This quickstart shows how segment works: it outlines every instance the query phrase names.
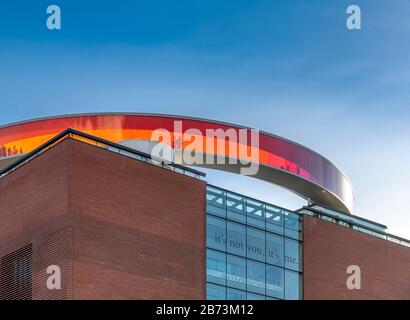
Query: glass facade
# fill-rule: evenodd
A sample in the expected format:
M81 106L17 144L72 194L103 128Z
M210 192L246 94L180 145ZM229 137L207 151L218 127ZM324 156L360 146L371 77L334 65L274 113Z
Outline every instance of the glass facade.
M301 298L302 256L301 247L301 215L290 211L212 186L207 185L207 213L206 224L207 242L206 261L207 299L218 300L270 300L281 299L296 300Z

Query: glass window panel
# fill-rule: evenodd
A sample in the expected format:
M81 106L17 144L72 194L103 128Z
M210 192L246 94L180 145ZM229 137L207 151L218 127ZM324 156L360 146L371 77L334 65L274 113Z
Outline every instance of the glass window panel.
M250 258L264 262L265 262L265 234L266 232L249 227L247 229L247 257Z
M265 300L265 296L263 295L256 294L248 292L247 295L247 300Z
M222 190L208 186L207 185L206 198L207 212L216 215L226 218L226 192Z
M266 226L266 230L274 232L278 234L283 234L284 230L284 226L283 211L282 209L269 205L265 205Z
M231 193L227 192L227 215L228 219L234 220L242 223L246 223L245 201L245 198L241 196Z
M299 299L300 283L301 275L296 271L301 271L301 250L299 241L291 240L300 238L301 219L299 214L238 195L207 186L207 212L224 218L207 215L207 249L206 257L207 277L207 299L221 300L226 299L236 300L283 299ZM226 218L240 222L225 221ZM253 260L248 260L242 257L247 257ZM261 230L266 228L269 232ZM223 252L233 253L232 255Z
M227 254L207 249L206 254L206 271L207 281L218 284L225 285L226 283L226 255Z
M227 252L231 253L245 257L246 255L246 227L242 225L235 223L231 222L227 222Z
M265 264L259 262L248 260L247 261L247 290L252 292L261 294L265 294Z
M283 236L279 236L274 234L268 233L266 235L266 262L272 264L280 266L284 266L284 240Z
M206 295L207 295L206 299L209 300L225 300L226 298L226 287L221 286L209 283L207 283L206 286Z
M226 251L226 220L213 217L208 215L206 218L207 222L206 230L207 238L207 247L223 251Z
M326 221L333 223L336 223L336 219L329 217L328 216L319 214L318 217L323 220Z
M227 284L228 286L240 289L246 290L246 261L244 258L236 257L238 256L227 255Z
M266 268L266 295L277 298L282 299L283 299L284 293L284 269L277 267L267 265Z
M285 211L285 217L284 221L285 225L285 235L292 238L297 239L301 238L300 237L300 218L299 214L293 213L295 212Z
M228 288L227 291L227 299L230 300L246 300L246 292L244 291L239 290L235 289Z
M288 300L298 300L299 298L299 293L300 289L299 288L300 284L299 273L287 270L285 272L285 299Z
M285 267L296 271L299 271L300 265L299 246L300 248L299 242L294 240L289 239L285 239Z
M349 223L339 220L338 223L340 225L346 227L350 227Z
M260 228L265 229L265 222L264 205L260 202L249 199L248 198L246 202L247 220L247 224L249 225L256 226Z

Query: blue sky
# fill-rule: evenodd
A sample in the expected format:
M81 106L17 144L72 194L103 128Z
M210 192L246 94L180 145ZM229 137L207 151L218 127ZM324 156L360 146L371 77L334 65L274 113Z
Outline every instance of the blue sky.
M265 0L91 1L12 0L0 2L0 124L34 117L82 112L117 111L169 113L204 117L251 126L283 136L312 148L335 162L351 181L356 191L356 214L387 224L390 232L410 238L410 205L408 199L410 192L410 149L409 145L410 131L410 0L381 1L301 0L284 1ZM239 177L209 173L211 182L288 207L296 207L303 202L276 187L273 192L266 184ZM346 7L351 4L359 4L362 11L362 31L349 31L346 27ZM51 4L60 5L62 12L62 30L52 32L46 28L46 7Z

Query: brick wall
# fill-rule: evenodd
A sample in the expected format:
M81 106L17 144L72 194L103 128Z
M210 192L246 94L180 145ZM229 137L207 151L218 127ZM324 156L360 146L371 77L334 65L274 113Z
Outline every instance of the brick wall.
M75 244L74 281L74 298L114 298L197 299L204 298L205 268L205 182L106 151L97 152L96 148L83 145L77 142L71 144L69 192L70 209L74 215Z
M304 226L303 230L304 234L303 250L304 260L304 299L410 299L410 248L331 223L313 217L305 216L303 222ZM349 265L358 265L361 270L361 290L347 290L346 282L349 275L345 272Z
M33 298L80 299L200 299L205 297L205 182L148 164L71 139L67 139L2 179L0 185L0 258L30 243L34 244L33 261L34 278ZM59 295L46 293L40 286L45 284L45 262L52 264L62 264L63 280L70 283L63 284L64 293ZM64 234L57 239L59 232Z

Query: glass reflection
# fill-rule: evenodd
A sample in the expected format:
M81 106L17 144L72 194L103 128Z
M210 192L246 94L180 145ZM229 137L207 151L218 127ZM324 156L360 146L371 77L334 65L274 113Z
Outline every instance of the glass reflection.
M301 247L299 239L301 234L301 219L299 214L235 194L213 187L210 191L211 196L207 196L207 257L206 261L207 269L207 299L230 299L234 300L253 299L299 299L300 290L301 268ZM225 211L217 211L224 207L224 200L226 205L226 217L222 218Z
M298 300L299 298L299 288L300 284L299 273L287 270L285 272L285 299L288 300Z
M247 227L247 257L253 259L265 262L265 236L266 232L252 228L253 227Z
M243 258L235 256L229 255L227 257L227 286L228 286L240 289L246 289L246 260Z
M230 253L245 257L246 255L246 227L243 225L236 223L232 222L228 222L227 225L227 252Z
M265 264L258 262L250 260L247 260L247 290L252 292L261 294L265 294Z
M217 284L226 285L226 254L216 251L208 249L206 252L206 273L207 281Z
M230 300L246 300L246 292L240 290L229 288L227 290L227 299Z
M245 200L245 198L241 196L228 192L227 193L227 218L236 221L243 223L246 223Z
M284 264L284 237L273 234L267 233L266 236L266 262L275 265L279 266L283 266Z
M207 221L207 227L206 225L207 230L206 235L207 233L207 247L223 251L227 250L226 249L226 220L207 215L206 219Z
M226 298L226 287L213 284L209 283L207 283L206 290L207 300L225 300Z
M291 239L285 239L285 267L292 270L299 271L300 266L299 259L299 242Z

